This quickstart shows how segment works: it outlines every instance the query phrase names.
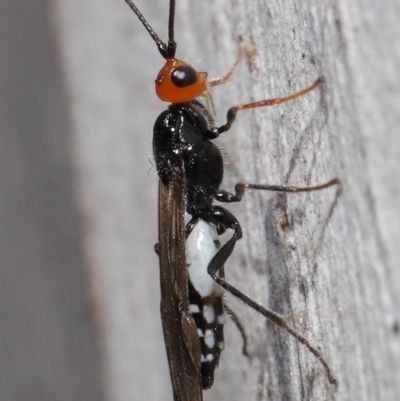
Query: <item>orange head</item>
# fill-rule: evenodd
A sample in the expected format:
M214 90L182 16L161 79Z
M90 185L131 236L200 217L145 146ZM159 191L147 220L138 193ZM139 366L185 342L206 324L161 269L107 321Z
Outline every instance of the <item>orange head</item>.
M197 97L202 96L208 98L210 97L207 88L207 73L203 72L198 72L188 64L181 60L173 58L167 58L166 64L164 66L160 71L155 82L157 96L163 101L174 103L182 103L190 101Z

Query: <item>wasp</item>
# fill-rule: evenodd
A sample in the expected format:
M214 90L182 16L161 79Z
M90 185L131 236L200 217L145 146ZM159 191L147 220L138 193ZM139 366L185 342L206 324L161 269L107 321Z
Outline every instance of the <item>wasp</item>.
M281 104L307 94L323 82L323 77L318 78L310 87L289 96L255 102L229 108L225 124L216 127L212 111L208 106L212 100L209 88L228 81L233 69L222 79L209 80L206 72L199 72L189 64L175 57L177 45L174 36L175 0L169 1L168 42L162 41L134 3L130 0L125 0L152 38L165 62L155 81L156 94L161 100L169 103L168 108L159 115L155 122L153 130L153 150L159 181L159 197L158 206L159 236L156 248L160 263L161 301L161 317L174 397L174 401L202 401L202 390L211 388L224 344L223 327L228 314L222 297L225 291L230 293L285 330L308 348L322 364L331 383L336 385L337 381L323 355L304 337L290 326L282 316L258 304L226 281L224 277L224 267L242 235L242 228L236 217L228 210L215 202L225 203L240 202L247 189L294 193L321 190L341 183L337 178L319 186L299 187L237 183L233 193L220 188L224 172L224 164L220 149L213 141L231 128L239 111ZM220 236L229 230L233 233L221 247ZM186 224L185 213L189 218Z

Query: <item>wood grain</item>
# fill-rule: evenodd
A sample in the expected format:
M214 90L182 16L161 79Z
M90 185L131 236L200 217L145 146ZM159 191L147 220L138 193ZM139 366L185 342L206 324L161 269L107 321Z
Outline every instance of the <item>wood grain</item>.
M335 201L335 189L296 195L273 195L254 192L245 195L243 202L230 208L238 217L246 233L226 268L227 280L264 305L286 316L293 326L320 347L340 382L337 390L330 385L317 361L288 335L233 300L229 302L247 328L251 361L241 356L241 340L233 325L227 325L227 346L216 374L215 387L206 393L206 400L397 400L400 396L400 344L399 329L400 275L399 271L400 195L398 175L400 156L399 128L400 10L395 0L319 1L298 1L220 0L196 2L178 1L176 35L178 46L177 56L192 62L212 77L225 74L235 57L237 36L246 34L257 51L242 61L231 82L213 90L218 120L222 124L228 107L245 102L286 95L309 86L320 74L326 77L326 85L303 98L286 105L239 114L233 129L222 138L229 165L224 187L230 190L238 180L256 183L314 185L338 176L343 182L343 195ZM154 101L152 83L163 61L153 43L124 2L56 1L56 21L69 94L71 118L74 123L74 161L86 235L85 248L102 330L109 400L172 400L158 311L158 264L152 248L156 238L156 172L149 162L152 122L165 106ZM166 37L167 2L153 1L137 3L160 36Z

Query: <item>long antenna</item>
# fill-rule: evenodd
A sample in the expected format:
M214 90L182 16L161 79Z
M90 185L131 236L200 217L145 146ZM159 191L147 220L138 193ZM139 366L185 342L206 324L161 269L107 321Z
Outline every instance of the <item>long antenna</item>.
M165 59L174 57L176 48L176 43L174 39L174 22L175 4L174 0L170 1L169 27L169 37L168 46L164 43L154 31L151 26L137 7L131 0L125 0L128 5L136 15L145 28L148 32L156 44L161 54Z
M177 44L174 38L174 30L175 10L175 0L170 0L169 16L168 29L168 38L169 36L168 45L168 50L167 50L169 58L174 58L177 45Z

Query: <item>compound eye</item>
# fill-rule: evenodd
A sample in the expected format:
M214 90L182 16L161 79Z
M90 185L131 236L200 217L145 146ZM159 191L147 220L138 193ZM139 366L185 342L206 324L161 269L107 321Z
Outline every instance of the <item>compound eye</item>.
M172 71L171 75L171 79L174 85L178 87L186 87L196 83L198 79L196 70L190 66L186 65L178 67Z

